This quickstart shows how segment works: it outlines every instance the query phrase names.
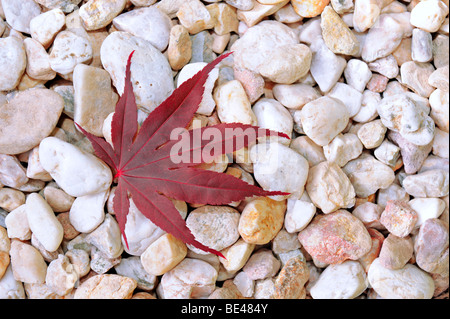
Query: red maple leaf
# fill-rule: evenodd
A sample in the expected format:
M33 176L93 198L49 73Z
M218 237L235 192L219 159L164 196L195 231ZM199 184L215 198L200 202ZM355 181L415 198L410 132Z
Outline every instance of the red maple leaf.
M230 53L219 57L177 88L172 94L149 115L138 131L137 114L137 107L130 78L130 69L133 50L127 61L124 92L117 103L111 126L111 135L113 147L103 139L89 133L76 124L92 143L96 155L110 166L117 181L113 206L120 229L127 246L125 227L130 204L129 199L131 197L139 211L156 225L184 242L202 250L223 257L221 253L198 242L193 235L169 198L199 204L224 205L254 196L287 195L287 193L266 191L257 186L251 185L231 175L195 168L200 163L186 162L179 163L178 156L185 154L191 159L195 152L204 151L206 147L215 150L214 157L233 152L241 148L255 143L258 137L269 135L288 137L282 133L276 133L253 126L238 123L220 124L204 128L197 128L186 132L191 138L200 136L200 140L194 145L184 143L185 148L181 148L181 153L172 151L180 140L170 140L171 134L174 129L187 127L191 122L203 97L204 85L210 71ZM208 129L213 129L223 137L227 136L226 131L233 130L236 134L218 140L203 134ZM249 131L255 133L246 135Z

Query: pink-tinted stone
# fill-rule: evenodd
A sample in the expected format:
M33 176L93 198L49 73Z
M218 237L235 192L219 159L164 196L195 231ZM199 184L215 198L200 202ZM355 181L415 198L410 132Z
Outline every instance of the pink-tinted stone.
M432 218L426 220L421 226L418 234L415 240L414 250L415 252L417 266L430 273L435 273L443 275L448 274L449 268L449 232L445 223L437 218Z
M253 280L263 279L274 276L280 268L281 264L279 260L275 258L271 251L267 249L261 249L253 254L247 262L243 269L249 278Z
M415 174L421 167L425 160L428 156L432 149L432 142L427 145L420 146L415 144L411 143L401 136L399 132L389 131L388 138L399 147L402 158L405 171L408 174Z
M381 93L385 91L387 84L389 80L387 77L380 74L373 74L372 77L367 84L367 89L373 92L377 93Z
M397 200L389 200L386 206L384 211L381 216L380 221L381 224L384 225L389 232L399 237L404 237L408 236L413 229L418 219L417 213L405 202Z
M372 240L366 228L360 220L345 210L340 210L326 215L317 215L307 227L298 234L299 240L305 249L314 259L327 264L334 264L341 263L348 259L356 260L368 253L372 246Z
M276 278L274 282L274 293L273 295L274 299L305 299L306 295L304 285L309 279L310 272L308 267L305 261L301 256L297 255L297 256L290 258L285 264Z
M251 103L255 102L264 92L265 81L262 76L250 70L236 66L234 66L234 75L235 79L239 81L242 85Z
M405 238L398 237L390 233L384 241L379 256L379 261L382 266L389 269L399 269L403 268L413 255L413 243L412 239L408 236L404 237Z

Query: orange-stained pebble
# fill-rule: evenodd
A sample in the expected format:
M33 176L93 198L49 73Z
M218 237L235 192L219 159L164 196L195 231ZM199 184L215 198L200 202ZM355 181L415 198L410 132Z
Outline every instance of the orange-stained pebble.
M291 0L291 3L296 13L303 17L314 17L320 15L326 6L329 4L330 0Z
M359 261L362 265L366 273L367 273L369 268L371 264L378 256L380 252L384 239L384 237L381 232L377 231L378 230L371 228L367 229L371 237L372 242L372 246L369 252L360 258Z

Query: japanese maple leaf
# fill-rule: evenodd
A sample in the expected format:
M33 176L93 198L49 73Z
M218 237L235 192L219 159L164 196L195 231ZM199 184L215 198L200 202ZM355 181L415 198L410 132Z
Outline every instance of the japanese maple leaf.
M103 139L89 133L76 124L92 143L96 155L110 166L118 183L115 192L113 207L124 241L128 245L125 228L131 198L141 213L164 231L197 248L224 257L221 253L198 242L193 235L169 198L197 204L224 205L250 197L255 196L286 195L287 193L266 191L257 186L251 185L237 178L227 174L196 168L199 163L185 162L178 163L175 157L182 154L190 156L206 147L215 147L215 157L232 152L256 142L257 137L273 134L288 138L285 134L273 132L256 127L237 123L221 124L204 128L197 128L186 132L191 137L200 136L200 140L179 152L173 152L173 147L180 141L169 139L174 129L188 127L202 99L205 82L211 70L229 54L223 55L207 65L195 75L177 88L166 100L150 113L138 130L137 107L130 77L130 67L134 50L129 56L126 67L124 92L117 103L111 126L111 136L113 147ZM226 130L234 130L240 133L227 139L214 139L202 136L206 129L212 128L225 137ZM246 138L242 138L246 129L250 129L258 133Z

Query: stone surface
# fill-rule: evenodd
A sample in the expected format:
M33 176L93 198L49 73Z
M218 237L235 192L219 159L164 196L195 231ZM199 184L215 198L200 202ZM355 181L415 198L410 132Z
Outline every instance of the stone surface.
M15 188L18 188L22 186L27 183L29 179L26 175L26 171L19 161L16 157L12 155L0 154L0 181L3 185Z
M255 280L269 278L274 276L279 271L281 264L279 260L275 258L271 251L267 249L260 249L251 256L245 265L243 269L245 273L251 280Z
M335 54L327 47L323 39L317 36L313 41L310 47L313 54L310 71L314 79L322 92L328 92L335 85L342 74L346 66L346 60L342 57Z
M341 208L349 208L354 206L355 202L355 191L349 179L336 163L324 161L311 168L306 185L306 190L312 201L317 207L321 209L323 213L327 214L335 211Z
M108 258L113 259L119 257L123 251L123 248L121 240L121 233L116 219L109 214L106 214L103 222L93 231L88 234L85 239L87 243L95 246L99 250Z
M403 180L402 185L406 192L412 196L421 198L426 197L442 197L448 195L449 191L449 175L448 170L446 171L442 169L432 169L413 175L409 175Z
M0 153L7 154L17 154L25 152L38 145L45 137L49 136L55 127L63 109L64 105L62 98L56 93L51 90L45 89L36 89L18 93L10 102L1 107L0 116Z
M437 198L414 198L408 202L409 206L417 213L418 217L415 227L417 228L421 226L425 221L431 218L438 218L444 211L446 206L445 202L441 199Z
M84 26L87 30L97 30L106 26L121 12L122 12L125 7L127 1L125 0L114 1L106 0L90 0L84 4L80 7L79 14Z
M376 120L363 124L358 131L357 135L360 140L366 149L372 149L376 148L381 145L385 137L385 132L386 134L387 129L380 120Z
M195 34L199 32L207 29L211 29L215 26L215 22L213 14L211 13L201 1L197 0L186 2L181 5L176 15L180 21L181 24L188 30L190 34Z
M110 187L112 180L112 174L110 168L103 162L96 157L81 150L77 147L54 137L47 137L40 143L39 150L40 160L43 167L66 193L75 197L93 194L106 190Z
M375 159L371 154L363 153L359 158L349 161L342 169L348 177L354 187L357 197L363 198L373 194L379 189L387 188L394 181L395 177L394 171L390 167Z
M211 248L219 251L231 245L238 240L239 236L238 227L240 215L236 210L230 207L222 206L203 206L192 211L186 219L186 224L197 241ZM192 247L190 248L199 253L203 252Z
M350 161L360 156L363 150L363 145L357 135L350 133L345 134L339 134L327 145L323 147L324 154L327 161L336 163L340 167L344 166ZM360 134L361 129L357 132Z
M435 273L445 275L448 273L449 265L448 257L449 253L449 233L445 223L437 218L429 218L420 226L420 230L415 239L414 247L414 251L417 265L422 269L430 273Z
M407 263L413 256L414 246L412 239L408 236L404 237L398 237L392 234L389 234L384 241L380 251L379 258L379 263L385 268L394 270L403 268Z
M368 66L365 62L358 59L352 59L348 61L346 66L344 70L344 74L347 84L362 93L363 93L367 83L368 83L372 76L372 73Z
M142 265L146 272L155 276L160 276L174 268L179 263L184 259L187 253L187 247L182 241L169 234L165 234L159 238L148 247L141 256L140 259Z
M306 263L304 259L300 256L296 256L287 260L287 261L283 266L276 278L274 282L274 290L273 299L305 299L305 294L306 294L304 286L307 281L308 281L310 273Z
M73 72L77 64L84 63L88 63L92 58L93 54L92 47L88 39L72 31L65 30L58 33L53 43L49 58L50 66L54 71L63 75L67 75Z
M63 227L46 201L39 195L34 192L27 197L26 203L27 221L32 232L47 251L52 252L56 251L62 242L63 236Z
M114 274L104 274L102 275L96 275L90 278L81 284L75 292L74 299L130 299L134 290L138 283L133 279L127 277Z
M50 65L49 58L48 54L40 43L35 40L31 38L24 39L24 45L27 56L27 62L26 73L31 77L38 80L51 80L56 77L56 72L52 70Z
M272 142L265 144L258 144L250 149L250 158L253 163L254 176L256 180L261 186L265 190L286 192L300 196L303 192L308 175L309 165L306 159L297 152L286 146L276 142Z
M111 79L108 73L102 69L82 64L80 64L75 67L73 74L74 98L74 121L89 133L98 136L103 136L102 130L104 121L109 114L115 110L115 106L117 99L111 87Z
M164 51L168 45L171 26L169 17L155 6L138 8L119 15L112 20L113 24L118 30L127 32L135 36L141 37L151 43L156 48L161 51Z
M329 265L320 275L319 279L315 282L310 291L311 296L315 299L353 299L359 296L368 286L366 275L362 266L358 261L346 261L340 264Z
M309 103L308 103L302 108L300 116L303 129L308 137L316 143L321 146L327 145L334 137L344 130L348 123L349 117L348 111L344 104L339 100L328 97L322 97Z
M31 0L15 0L17 1L2 0L2 7L7 23L15 30L26 33L30 34L30 21L41 13L41 9L39 5L35 1Z
M92 231L98 227L103 221L105 217L104 208L109 193L106 189L106 191L99 192L94 194L79 196L74 200L70 208L69 215L70 222L75 229L80 232L84 233L88 233Z
M218 274L215 268L205 261L190 258L186 258L174 268L162 276L159 287L159 297L166 299L182 299L207 297L214 291L216 279Z
M418 217L416 212L409 206L407 202L396 200L389 200L382 214L380 219L380 223L385 226L388 231L392 234L398 237L404 238L410 234L414 227L417 221Z
M2 72L0 79L0 91L5 91L14 89L18 85L21 78L25 70L27 64L26 57L26 53L23 45L21 41L15 37L9 37L5 38L0 38L0 68L4 69L8 69L8 72Z
M111 33L103 42L100 50L101 60L104 68L110 75L117 92L122 96L124 88L125 72L126 63L130 53L134 50L131 66L131 80L138 107L142 108L148 112L152 111L171 94L174 88L171 69L166 57L148 41L125 32L120 31Z
M430 0L425 2L420 2L415 6L411 12L411 24L428 32L436 32L440 27L448 14L449 10L448 6L441 1L437 0Z
M261 75L273 82L285 84L290 84L295 82L307 74L311 66L312 54L310 49L304 44L290 44L282 46L276 47L267 58L267 62L259 67L259 71Z
M294 9L300 16L308 18L317 16L321 14L325 7L329 4L329 0L294 0L291 2Z
M10 252L12 271L16 280L26 283L44 283L47 270L47 265L44 260L42 256L37 249L30 245L17 240L13 240L11 244L11 248Z
M334 54L354 55L358 53L360 49L360 45L358 40L354 34L340 17L333 9L331 6L326 6L321 14L321 21L322 35L326 45Z
M356 260L365 255L371 248L372 242L369 234L361 221L345 210L339 210L333 213L324 215L317 215L309 225L299 233L299 240L305 249L314 259L327 264L337 264L349 259Z
M55 7L55 9L45 12L33 18L30 22L30 34L32 38L40 43L43 47L47 49L52 43L55 37L60 30L64 27L66 20L64 13L61 9Z
M60 254L57 259L53 260L49 265L47 269L46 278L45 282L48 287L55 293L61 296L63 296L71 292L75 285L78 279L78 275L75 269L70 262L69 258L65 256Z
M170 30L168 46L168 60L172 69L177 70L181 69L191 60L192 52L192 44L187 29L181 25L174 25Z
M239 222L238 229L241 236L247 243L256 244L265 244L269 242L273 239L283 226L284 217L286 210L286 201L276 201L266 197L262 197L252 200L247 204L242 212Z
M316 207L312 202L304 200L306 193L305 191L303 195L299 200L291 198L287 200L287 209L284 222L285 229L290 233L296 233L304 229L309 223L313 218L316 212Z
M368 272L368 279L370 284L377 293L384 299L431 299L433 295L435 285L431 276L414 265L410 264L405 265L403 268L396 270L391 270L383 267L380 263L378 258L373 261Z
M272 91L274 98L287 108L291 109L300 110L306 103L310 102L319 98L320 96L316 89L308 85L299 83L289 85L285 84L278 84L274 85Z
M404 85L411 89L416 93L423 97L429 97L433 91L433 87L428 84L428 79L431 74L436 70L431 63L422 63L411 61L403 63L400 70L402 82Z
M430 62L432 59L432 36L430 33L420 29L414 29L413 31L411 47L411 56L414 61L419 62Z

